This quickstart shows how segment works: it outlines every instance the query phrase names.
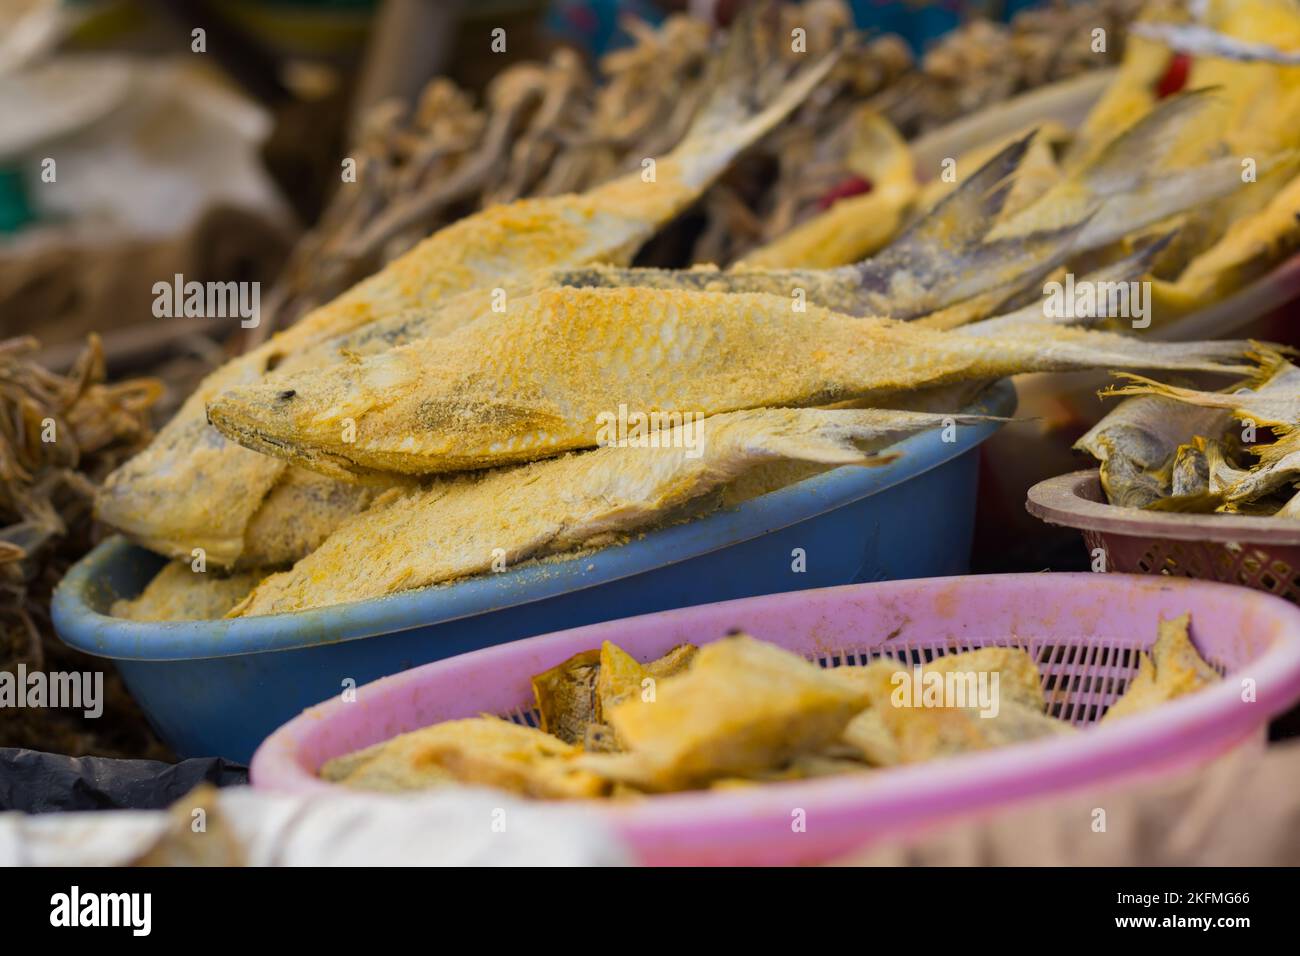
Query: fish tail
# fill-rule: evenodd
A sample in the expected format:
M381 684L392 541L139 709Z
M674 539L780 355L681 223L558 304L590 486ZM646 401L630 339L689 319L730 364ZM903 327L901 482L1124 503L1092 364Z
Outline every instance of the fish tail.
M839 61L839 48L820 54L777 85L771 81L775 44L783 41L776 26L780 20L775 3L761 2L746 7L730 28L720 57L715 62L711 80L712 90L694 118L682 142L674 149L670 157L682 163L683 179L690 185L704 185L720 173L738 153L753 143L798 107Z
M1173 95L1158 102L1154 108L1118 135L1092 159L1073 171L1073 176L1091 195L1101 198L1134 189L1157 173L1178 143L1179 136L1185 128L1218 102L1218 87L1206 87Z
M1150 342L1112 333L1056 327L1034 328L1026 326L1003 338L994 340L1016 348L1028 348L1031 353L1027 358L1038 371L1064 371L1098 368L1212 372L1239 376L1254 373L1254 366L1241 363L1251 350L1251 343L1233 340L1180 343ZM1145 387L1126 394L1146 393L1150 390Z
M795 413L789 421L768 430L762 435L761 446L765 454L785 459L830 465L883 465L895 460L899 454L895 452L878 452L874 449L924 431L950 425L967 425L1006 420L990 416L867 409L804 409Z
M1014 311L969 324L960 330L962 334L981 336L1007 333L1022 325L1084 326L1106 317L1100 316L1077 315L1072 312L1058 316L1046 316L1040 297ZM1093 284L1133 282L1150 273L1156 260L1176 235L1175 229L1140 242L1127 256L1085 275L1082 281Z
M906 230L881 253L854 266L864 302L861 312L908 321L999 288L1011 295L1033 284L1069 257L1087 220L1006 240L988 239L991 227L1000 214L1035 131L1007 145Z

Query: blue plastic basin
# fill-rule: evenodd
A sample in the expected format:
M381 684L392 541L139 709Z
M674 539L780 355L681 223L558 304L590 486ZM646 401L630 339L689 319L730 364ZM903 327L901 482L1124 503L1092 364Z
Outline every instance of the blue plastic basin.
M495 644L626 616L755 595L869 581L960 574L968 570L977 488L977 446L999 427L992 423L958 429L956 441L944 443L938 430L918 435L896 445L903 457L885 467L837 469L692 522L655 530L630 542L566 561L533 564L448 585L328 608L264 617L203 622L139 623L106 616L115 598L136 596L163 564L163 559L118 537L104 541L69 571L53 596L52 617L59 636L73 648L114 660L128 687L163 740L181 756L221 756L245 763L268 733L304 709L345 690L417 665ZM1015 412L1015 392L1008 381L993 386L967 411L1006 416ZM795 549L802 549L805 570L796 571Z

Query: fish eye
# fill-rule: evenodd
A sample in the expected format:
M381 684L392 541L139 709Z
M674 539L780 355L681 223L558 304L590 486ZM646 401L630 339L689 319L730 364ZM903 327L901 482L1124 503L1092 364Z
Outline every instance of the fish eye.
M287 389L280 392L277 397L281 400L285 400L292 399L296 394L296 390L292 389Z

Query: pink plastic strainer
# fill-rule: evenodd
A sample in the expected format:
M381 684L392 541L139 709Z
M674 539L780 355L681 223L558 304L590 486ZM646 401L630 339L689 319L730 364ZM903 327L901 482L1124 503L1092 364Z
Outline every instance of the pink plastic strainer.
M1112 574L1014 574L899 581L781 594L659 613L551 634L436 662L363 686L352 703L337 699L309 709L270 736L257 751L251 767L254 786L277 791L328 792L335 788L314 776L323 761L435 722L490 712L533 723L530 676L610 639L641 659L650 660L682 642L708 643L737 627L829 666L862 662L885 653L912 662L983 646L1008 645L1026 648L1038 662L1053 713L1082 727L1096 722L1136 670L1137 652L1153 643L1159 618L1192 612L1192 637L1205 658L1229 677L1224 682L1141 715L1064 740L1056 739L866 774L592 805L647 864L784 864L825 860L880 838L964 812L1137 773L1169 770L1206 760L1261 732L1269 719L1300 699L1300 609L1248 589L1204 582ZM1243 679L1254 681L1254 701L1243 702Z

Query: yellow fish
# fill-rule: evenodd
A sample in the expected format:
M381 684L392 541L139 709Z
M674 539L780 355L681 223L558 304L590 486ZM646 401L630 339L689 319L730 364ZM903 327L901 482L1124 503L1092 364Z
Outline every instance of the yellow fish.
M892 459L863 450L950 422L970 423L981 419L928 413L861 410L763 409L720 415L658 433L643 445L613 446L512 468L448 479L405 493L395 491L343 525L290 570L266 578L230 616L280 613L381 596L487 572L499 558L511 563L575 549L588 542L647 527L765 462L789 460L835 465L880 463Z
M340 477L386 471L420 475L517 463L602 444L602 435L617 427L636 427L652 415L708 415L745 408L821 405L965 381L993 379L1023 372L1108 367L1248 372L1220 362L1243 354L1242 343L1161 344L1066 328L1026 326L1010 336L973 336L929 330L904 322L843 316L812 306L797 313L785 297L665 290L564 288L540 293L506 315L481 320L448 337L412 343L371 358L224 393L209 405L210 420L224 434L248 446Z
M433 304L472 288L508 287L512 281L544 267L604 262L623 265L664 224L693 203L741 151L778 123L821 81L837 60L834 53L819 57L800 69L770 102L756 102L760 57L754 45L770 41L756 14L739 20L718 63L717 86L681 144L656 162L653 177L643 169L577 195L528 199L490 208L444 228L366 280L253 351L236 358L206 378L148 448L111 474L96 499L98 517L156 552L188 558L195 547L204 549L209 563L228 567L241 557L250 520L282 476L283 462L233 445L206 424L204 410L208 402L227 389L336 362L339 337L382 317Z

